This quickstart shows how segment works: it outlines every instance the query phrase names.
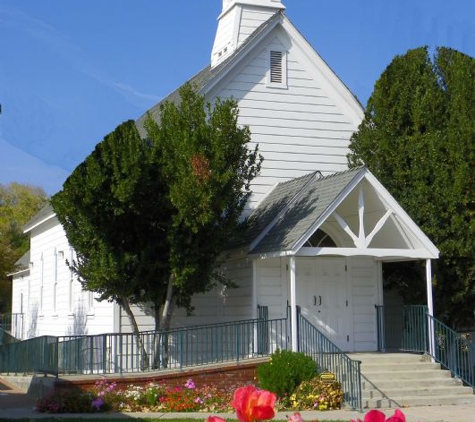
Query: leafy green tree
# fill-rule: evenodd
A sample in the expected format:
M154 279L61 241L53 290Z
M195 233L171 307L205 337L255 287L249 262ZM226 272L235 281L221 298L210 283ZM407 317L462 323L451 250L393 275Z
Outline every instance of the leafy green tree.
M47 196L42 188L41 188L15 182L7 185L0 184L0 313L9 312L11 304L11 286L7 279L7 274L16 271L15 262L29 249L29 240L28 236L23 234L23 227L30 219L47 201Z
M435 308L439 317L456 327L473 324L473 305L475 298L475 59L451 49L439 47L432 60L427 48L420 48L408 51L405 55L395 57L376 83L366 109L365 118L351 140L349 159L350 167L365 163L437 246L442 254L434 267L434 290ZM388 280L398 287L408 301L423 296L423 285L410 278L408 268L400 264L386 267L385 272ZM412 277L422 276L423 269L420 264L407 264L413 268Z
M134 121L130 120L120 125L99 144L83 163L78 166L64 184L63 189L52 198L52 205L67 235L69 242L76 252L77 259L69 264L86 290L100 293L100 300L114 301L121 305L127 314L141 347L140 332L129 304L144 301L143 292L150 285L154 286L154 295L159 295L162 290L166 291L167 279L161 280L168 271L166 256L168 248L166 239L171 213L160 171L154 160L155 153L150 142L141 139Z
M250 183L259 172L262 159L259 155L257 145L253 150L248 149L250 138L249 128L238 126L238 105L234 100L217 101L213 106L187 84L180 91L181 100L178 105L169 101L162 106L159 124L150 118L146 124L148 134L162 160L161 165L169 190L169 198L174 210L168 238L170 246L168 258L170 267L168 295L164 304L164 327L168 326L171 310L169 306L172 302L192 312L191 298L194 294L208 291L218 281L226 283L216 270L219 257L241 228L240 217L251 192ZM170 300L173 291L174 301Z
M52 198L52 205L77 255L76 261L70 264L79 277L85 289L100 293L100 300L117 301L127 312L140 346L143 351L130 303L152 303L155 315L156 328L169 325L172 305L176 304L191 311L191 298L194 293L207 291L218 281L227 282L215 271L218 259L228 241L234 237L242 226L239 220L250 192L250 182L260 169L260 159L256 148L250 152L247 147L250 137L248 129L237 125L238 110L235 101L218 101L213 108L190 85L181 89L180 104L166 103L162 106L159 124L148 118L147 125L148 139L141 139L133 121L125 122L103 140L66 181L62 190Z

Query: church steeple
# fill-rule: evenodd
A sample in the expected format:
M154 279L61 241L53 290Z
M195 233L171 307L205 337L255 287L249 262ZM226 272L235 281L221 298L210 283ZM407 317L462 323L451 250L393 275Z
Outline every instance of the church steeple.
M231 54L243 43L248 36L264 22L277 12L286 8L280 0L223 0L223 7L222 12L218 18L218 26L211 57L211 66L214 67Z

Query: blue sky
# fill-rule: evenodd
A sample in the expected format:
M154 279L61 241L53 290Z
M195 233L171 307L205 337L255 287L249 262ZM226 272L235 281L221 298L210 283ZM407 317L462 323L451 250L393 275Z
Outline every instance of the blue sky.
M124 120L135 119L208 64L222 0L0 0L0 101L3 111L0 117L0 183L5 184L14 181L41 186L50 194L57 192L68 175L91 152L95 145ZM287 8L286 14L317 51L364 105L371 93L375 82L394 56L420 46L449 46L475 58L475 0L282 0Z

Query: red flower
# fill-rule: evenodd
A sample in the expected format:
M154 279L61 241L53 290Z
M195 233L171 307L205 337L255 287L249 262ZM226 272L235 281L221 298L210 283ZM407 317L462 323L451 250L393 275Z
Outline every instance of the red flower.
M237 389L234 394L234 399L231 405L236 410L236 414L240 422L252 422L271 419L275 416L274 405L276 398L275 394L265 390L260 390L253 386L245 386Z
M221 418L217 416L209 416L206 421L209 422L226 422L226 420Z
M404 414L398 409L397 408L394 415L387 419L386 418L386 422L406 422L406 419Z
M367 413L364 418L364 422L402 422L406 422L405 415L397 408L394 415L386 419L385 414L377 410L372 410ZM363 422L359 419L357 420L351 420L351 422Z

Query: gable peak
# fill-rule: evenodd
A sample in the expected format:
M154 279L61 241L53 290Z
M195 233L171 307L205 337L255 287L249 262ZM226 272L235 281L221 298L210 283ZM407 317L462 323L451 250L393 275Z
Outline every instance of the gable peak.
M255 30L277 12L286 9L281 0L223 0L223 8L218 20L218 27L211 56L211 66L214 67L234 52L246 39Z

